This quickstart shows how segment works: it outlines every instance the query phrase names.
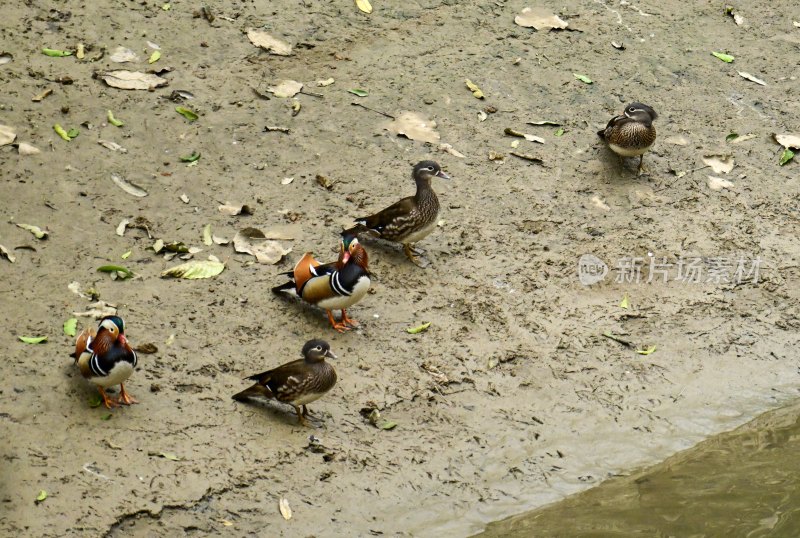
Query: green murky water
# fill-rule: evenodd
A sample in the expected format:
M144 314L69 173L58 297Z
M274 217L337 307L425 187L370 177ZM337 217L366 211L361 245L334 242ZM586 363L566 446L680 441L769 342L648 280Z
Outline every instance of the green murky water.
M626 477L611 479L597 487L536 511L493 523L479 536L483 538L550 537L748 537L800 537L800 401L791 406L767 413L734 431L714 437L653 467Z

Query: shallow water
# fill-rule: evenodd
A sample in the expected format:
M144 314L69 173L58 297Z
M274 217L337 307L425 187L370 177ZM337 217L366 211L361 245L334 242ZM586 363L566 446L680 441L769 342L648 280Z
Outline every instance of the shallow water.
M535 511L490 524L480 538L568 536L572 537L657 536L704 537L727 535L752 538L768 536L800 536L800 401L790 406L764 414L738 429L714 437L655 466L629 476L611 479L597 487Z

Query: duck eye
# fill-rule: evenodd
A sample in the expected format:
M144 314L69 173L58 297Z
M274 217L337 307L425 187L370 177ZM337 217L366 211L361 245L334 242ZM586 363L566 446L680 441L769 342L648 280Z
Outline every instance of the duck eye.
M634 112L635 110L635 108L633 107L629 107L628 111L630 112Z

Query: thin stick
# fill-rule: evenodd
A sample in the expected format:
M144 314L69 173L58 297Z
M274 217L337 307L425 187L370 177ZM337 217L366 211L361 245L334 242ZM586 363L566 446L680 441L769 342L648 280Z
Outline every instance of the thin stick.
M319 98L324 98L324 95L322 94L317 93L305 90L300 90L300 92L299 93Z
M360 107L365 109L379 114L389 118L392 119L396 119L394 116L366 106L360 103L355 102L351 102L351 105Z

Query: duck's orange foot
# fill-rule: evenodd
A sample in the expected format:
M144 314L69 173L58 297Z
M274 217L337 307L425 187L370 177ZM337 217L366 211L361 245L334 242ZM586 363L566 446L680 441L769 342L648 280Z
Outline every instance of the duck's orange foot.
M348 317L346 313L346 310L342 310L341 322L346 325L352 328L358 327L360 324L359 322L353 319Z
M107 395L102 387L98 387L101 396L104 404L107 409L111 409L120 405L117 401L112 399Z
M328 318L331 325L335 330L341 333L351 330L352 327L346 324L343 320L339 322L336 321L331 311L327 311Z
M120 404L128 405L140 403L128 393L126 392L123 384L120 385L121 389L120 394L118 402Z

